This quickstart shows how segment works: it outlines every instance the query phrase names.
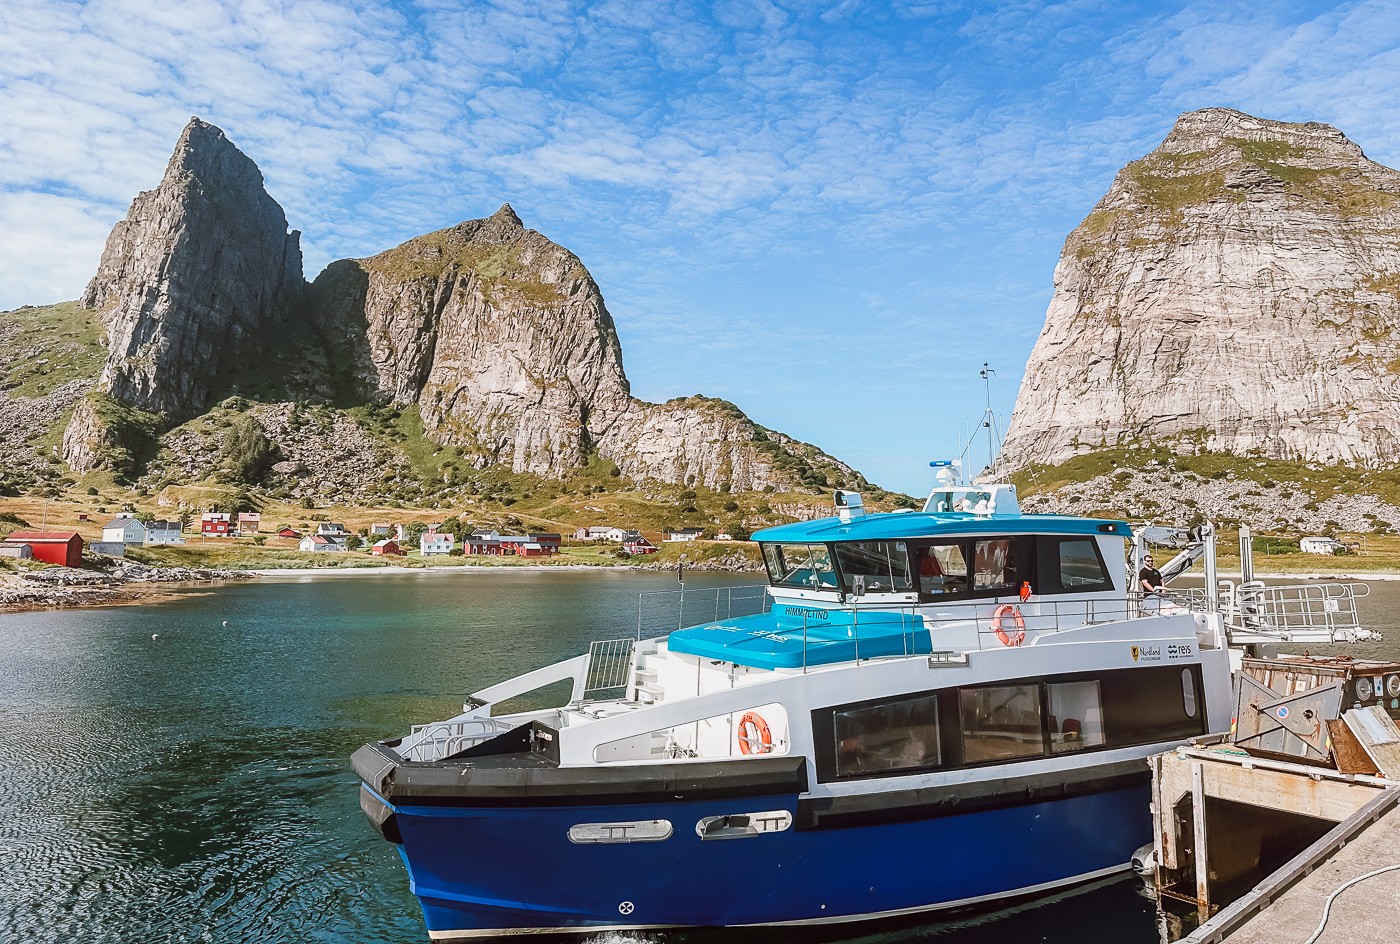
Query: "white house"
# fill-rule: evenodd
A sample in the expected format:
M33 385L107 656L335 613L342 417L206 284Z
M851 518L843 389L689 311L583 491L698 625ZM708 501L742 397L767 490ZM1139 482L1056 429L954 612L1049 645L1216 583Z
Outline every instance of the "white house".
M692 527L667 532L663 541L670 542L688 542L697 540L703 532L703 528L696 528Z
M301 551L322 552L338 552L346 550L345 544L323 535L308 535L301 540L299 547Z
M1328 555L1335 554L1346 546L1332 537L1318 536L1310 536L1300 539L1300 547L1303 552Z
M136 518L128 515L120 515L103 526L102 533L102 542L107 543L135 544L139 545L146 543L147 530L144 524Z
M146 527L145 544L150 545L177 545L185 543L180 522L176 520L157 520L149 523Z
M453 534L446 532L427 531L420 536L420 551L423 556L438 556L450 554L455 545L455 538Z
M332 522L323 522L317 525L316 535L331 538L341 538L348 537L349 533L342 523Z

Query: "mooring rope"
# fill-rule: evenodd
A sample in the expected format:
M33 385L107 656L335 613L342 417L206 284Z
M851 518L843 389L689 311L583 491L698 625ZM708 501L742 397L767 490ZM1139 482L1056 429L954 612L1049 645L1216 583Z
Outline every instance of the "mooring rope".
M1331 906L1337 897L1347 889L1365 880L1389 871L1400 870L1400 862L1380 868L1351 879L1335 890L1328 898L1325 903L1321 920L1317 928L1304 944L1314 944L1322 934L1329 919Z

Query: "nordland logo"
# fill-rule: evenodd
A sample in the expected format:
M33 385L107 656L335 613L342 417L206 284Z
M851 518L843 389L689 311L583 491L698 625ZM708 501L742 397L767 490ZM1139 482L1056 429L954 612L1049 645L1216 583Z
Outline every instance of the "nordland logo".
M1131 655L1134 662L1138 662L1140 655L1140 650L1138 646L1131 646Z

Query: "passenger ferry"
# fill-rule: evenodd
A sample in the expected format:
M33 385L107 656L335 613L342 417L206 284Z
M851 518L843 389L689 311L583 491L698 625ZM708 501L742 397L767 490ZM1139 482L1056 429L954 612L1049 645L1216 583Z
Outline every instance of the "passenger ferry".
M715 595L714 618L656 636L643 630L591 644L589 652L475 693L460 715L357 750L362 808L386 840L398 845L432 939L446 941L519 934L692 927L829 924L904 915L1030 896L1126 870L1134 850L1152 838L1146 758L1194 736L1228 730L1232 703L1228 630L1215 594L1180 598L1178 606L1148 607L1124 561L1134 534L1123 521L1022 514L1012 485L956 486L943 481L920 512L866 514L856 494L838 491L835 517L769 528L756 534L769 579L742 616L737 593ZM567 679L571 694L562 706L506 713L498 706Z

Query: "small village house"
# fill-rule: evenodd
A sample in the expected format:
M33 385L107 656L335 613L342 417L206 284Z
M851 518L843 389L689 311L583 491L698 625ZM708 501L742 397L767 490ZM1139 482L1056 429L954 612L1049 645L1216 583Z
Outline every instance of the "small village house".
M636 556L654 554L660 550L657 546L638 532L628 532L622 543L622 553Z
M516 551L517 556L530 558L537 557L544 557L549 555L550 551L537 542L527 541L517 546Z
M6 541L0 541L0 558L28 559L32 559L33 555L32 549L28 544Z
M233 533L233 525L230 514L225 513L207 512L201 515L201 536L230 537Z
M299 531L289 526L281 528L277 533L277 536L283 538L296 539L302 536Z
M308 535L301 540L299 547L301 551L322 552L342 552L346 550L345 544L323 535Z
M129 514L122 514L117 516L102 527L102 543L131 544L141 545L147 543L147 529L143 522Z
M261 517L260 513L254 512L240 512L238 515L237 530L239 535L243 535L256 534L260 532L260 525Z
M82 537L75 532L15 531L9 534L5 540L7 544L24 544L30 548L32 559L72 567L81 567L84 543Z
M384 556L403 556L404 552L396 541L391 539L386 538L374 543L370 549L371 555Z
M624 529L613 526L592 526L579 529L574 533L574 538L578 540L597 541L604 541L618 544L624 540L628 532Z
M350 532L345 528L344 524L336 522L323 522L318 524L316 534L325 537L342 539L348 537Z
M562 543L561 535L557 533L536 532L528 534L527 537L529 542L539 544L546 554L556 554L560 551Z
M146 525L146 537L145 542L148 546L155 545L180 545L185 543L182 526L178 520L155 520Z
M1344 550L1346 546L1334 538L1322 536L1310 536L1300 539L1300 547L1303 552L1315 554L1330 555L1335 554L1340 550Z
M493 531L473 531L466 539L464 549L466 553L473 555L500 556L504 553L499 532Z
M449 532L439 532L435 530L430 530L423 533L420 537L420 552L424 557L433 556L443 556L451 553L455 545L455 537Z
M688 542L697 540L703 532L703 528L691 527L666 532L664 539L665 542Z
M387 538L391 534L392 526L390 523L372 523L369 528L369 536L373 538Z
M719 531L714 535L714 540L719 541L732 541L733 539L732 535L726 531Z

